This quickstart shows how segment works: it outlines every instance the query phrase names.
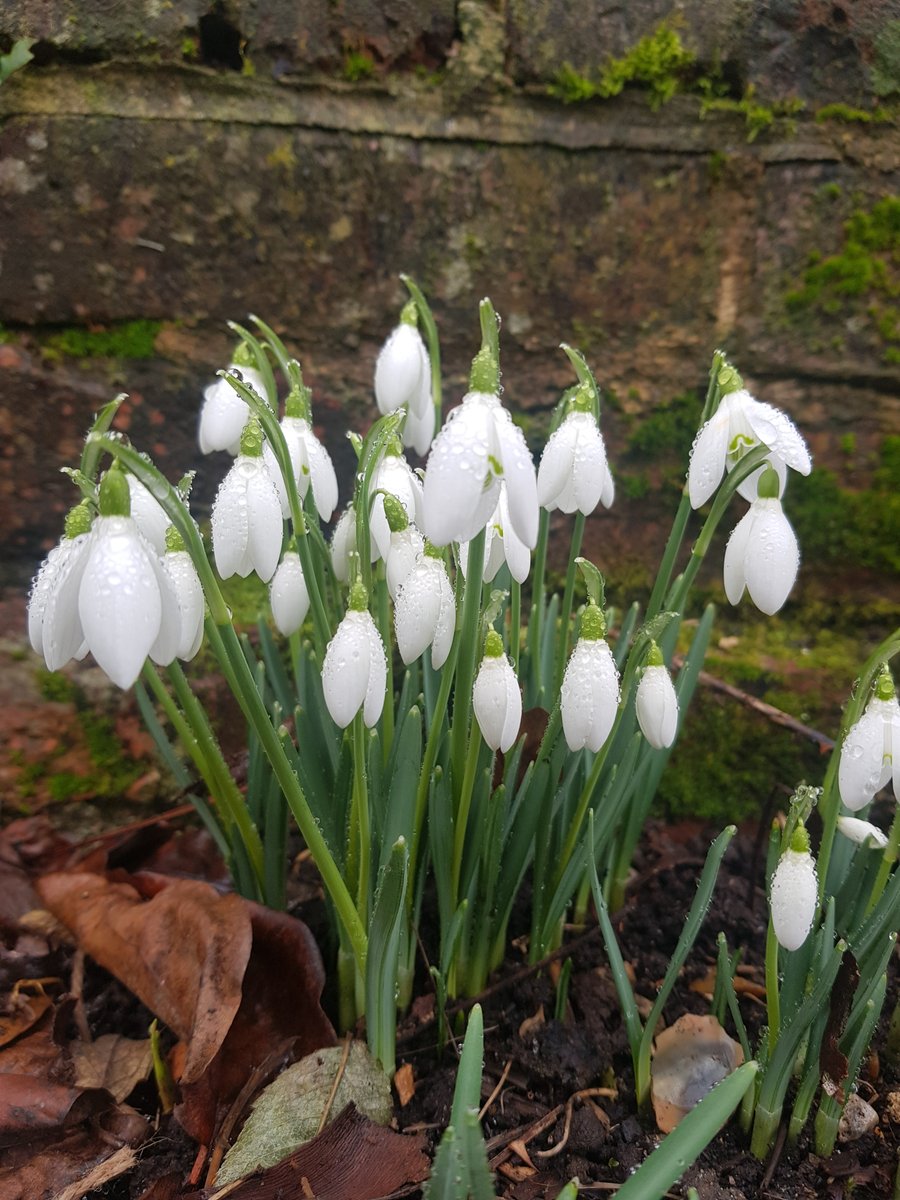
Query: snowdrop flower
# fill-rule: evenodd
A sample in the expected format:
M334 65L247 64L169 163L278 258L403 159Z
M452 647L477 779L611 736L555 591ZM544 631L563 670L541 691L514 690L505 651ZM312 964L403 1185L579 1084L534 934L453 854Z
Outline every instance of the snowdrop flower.
M392 332L379 353L375 369L374 386L377 405L383 416L404 407L408 411L403 433L404 446L413 448L423 457L428 453L434 433L435 414L432 400L430 359L422 338L416 326L417 314L415 303L410 300L402 311L399 324Z
M390 531L390 539L387 553L385 557L385 573L388 590L392 600L396 601L399 589L415 566L425 547L424 539L418 529L408 518L404 507L394 495L386 494L383 498L383 509Z
M434 442L426 469L424 484L425 514L424 531L427 539L440 547L452 541L469 542L487 523L498 504L501 481L506 481L510 520L515 533L530 550L536 545L538 522L537 486L533 462L522 432L514 423L497 396L497 365L483 349L475 359L470 380L470 391L452 413Z
M900 709L890 672L885 664L879 676L874 693L861 718L849 729L841 747L839 765L839 789L842 801L847 808L855 812L869 804L877 792L891 780L895 797L900 798Z
M204 453L225 450L235 456L239 451L241 435L250 414L249 406L225 378L220 378L204 390L204 400L200 411L198 437L200 449ZM249 348L241 343L227 369L229 373L237 376L263 399L267 396L262 374L252 365L253 359Z
M529 548L517 537L510 518L505 484L501 484L500 496L497 507L486 527L486 534L484 550L483 580L486 584L492 581L505 562L513 579L520 583L524 583L530 569L531 555ZM459 546L459 559L462 572L466 576L470 543L466 542Z
M262 455L262 432L258 421L251 417L241 437L240 453L219 488L213 505L211 517L213 550L217 571L223 580L235 574L245 577L255 570L263 581L268 581L275 572L281 549L283 530L281 509L277 489Z
M581 750L584 746L596 753L607 739L615 722L619 703L619 673L611 650L604 640L606 622L600 609L592 602L584 611L581 621L581 634L569 658L563 678L560 702L563 730L570 751Z
M570 412L548 440L541 458L537 478L538 504L549 511L559 508L564 513L580 512L589 516L600 502L608 509L614 500L614 484L609 468L602 436L590 408L590 400L579 400L577 395L575 411Z
M27 614L29 640L34 651L42 655L49 670L58 670L73 657L82 658L87 652L76 603L61 607L58 602L61 586L70 572L74 572L80 577L84 564L82 560L89 548L92 517L89 504L84 501L71 510L66 517L64 537L43 562L33 582L29 597Z
M520 729L522 713L522 701L518 683L510 663L503 651L502 638L492 628L487 635L483 657L473 686L473 706L477 722L484 740L492 750L508 751L515 741Z
M166 570L171 580L179 609L179 634L176 657L184 661L190 661L197 654L203 639L205 613L205 599L201 583L192 559L184 547L183 539L174 526L169 525L166 536L166 550L163 561Z
M404 663L408 665L417 659L430 644L432 666L438 670L446 661L452 645L456 619L455 599L452 587L439 551L428 545L400 588L395 601L394 621L398 647Z
M166 548L166 536L170 521L163 508L145 485L132 474L127 473L126 477L130 493L131 515L141 532L153 546L159 555L164 555Z
M799 547L793 529L784 514L777 493L779 485L776 471L767 466L759 484L759 497L752 502L749 512L741 519L729 538L724 557L724 585L728 600L733 606L739 602L746 587L756 607L771 616L783 606L794 584L799 567Z
M780 946L792 951L803 945L811 929L817 905L817 878L814 860L809 850L809 837L805 828L801 823L795 830L789 847L781 856L772 877L770 892L770 910L775 934Z
M283 556L270 584L270 605L275 625L283 635L288 636L300 629L307 615L310 605L310 600L299 556L295 549L290 549Z
M387 679L387 665L383 643L367 607L368 597L363 585L356 582L351 590L349 608L327 648L322 670L322 679L325 702L332 719L341 728L346 728L361 708L366 727L373 727L380 717L385 699Z
M655 642L651 642L647 665L638 684L635 703L638 722L645 739L656 749L668 748L673 744L677 730L679 711L678 700L672 680L667 669L661 652Z
M406 513L407 519L421 528L422 523L423 491L421 482L400 452L398 443L394 449L389 449L373 474L371 489L370 533L373 545L377 550L377 556L386 559L390 544L390 528L385 512L385 497L382 492L387 493L398 500Z
M56 584L53 602L44 609L45 639L55 631L71 645L83 640L100 667L118 687L127 688L134 683L148 655L164 666L176 658L181 628L179 608L172 581L159 557L129 514L129 490L123 473L115 464L105 475L99 490L99 515L94 522L83 552L79 553Z
M741 389L724 396L712 417L700 429L692 446L688 476L688 487L692 507L698 508L710 498L718 486L726 469L730 472L746 454L760 443L771 451L766 461L776 472L779 481L778 496L783 491L788 466L806 476L811 472L811 459L804 440L792 421L779 409L755 399L745 390ZM763 466L751 474L737 489L747 501L754 501Z
M280 423L287 447L299 496L302 503L311 486L316 511L323 521L329 521L337 505L338 495L338 482L330 455L314 433L310 423L309 390L301 384L292 388L286 402L285 414ZM283 516L286 520L291 514L286 486L272 448L266 443L263 452L266 463L278 490Z
M888 845L888 839L884 832L870 822L857 818L841 816L837 820L837 828L842 835L857 844L873 848L883 849Z

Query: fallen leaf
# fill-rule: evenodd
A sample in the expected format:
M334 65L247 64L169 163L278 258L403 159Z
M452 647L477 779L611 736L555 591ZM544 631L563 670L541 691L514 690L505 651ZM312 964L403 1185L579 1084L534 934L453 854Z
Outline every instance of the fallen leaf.
M742 1064L744 1057L741 1045L728 1035L714 1016L685 1014L656 1038L654 1056L651 1067L651 1098L658 1127L663 1133L668 1133L677 1126L687 1113L727 1075Z
M353 1042L345 1062L342 1046L320 1049L287 1069L261 1092L236 1142L226 1156L216 1177L216 1186L221 1187L258 1169L273 1166L317 1134L323 1113L330 1102L331 1112L339 1112L350 1102L366 1118L384 1126L390 1122L393 1112L389 1080L382 1069L373 1059L362 1042ZM335 1081L340 1070L340 1077L335 1090Z
M401 1107L405 1107L413 1097L415 1092L415 1082L412 1064L404 1063L396 1071L394 1077L394 1084Z
M12 992L8 1004L8 1011L0 1015L0 1047L4 1046L18 1038L35 1026L42 1016L53 1007L53 999L43 991L39 991L34 995L28 995L24 988L19 987Z
M424 1151L425 1135L403 1135L371 1122L350 1104L322 1132L283 1161L227 1190L228 1200L276 1200L280 1197L304 1195L299 1182L305 1179L311 1195L317 1200L379 1200L406 1185L420 1183L428 1175L429 1161Z
M523 1039L528 1037L545 1024L544 1005L540 1005L537 1011L531 1016L523 1020L520 1025L518 1031L518 1036Z
M72 851L72 843L58 835L47 817L32 817L13 821L0 831L0 924L15 929L19 917L40 906L31 878L32 872L49 863L57 864Z
M0 1092L0 1145L27 1140L29 1137L72 1126L111 1107L113 1102L111 1096L101 1089L63 1086L32 1075L3 1074Z
M325 975L316 943L303 922L232 895L221 895L208 884L144 873L114 880L82 872L47 875L38 883L45 905L74 932L82 948L138 996L185 1044L184 1065L179 1081L183 1098L175 1113L187 1132L206 1145L213 1140L218 1109L236 1098L253 1068L268 1058L279 1045L292 1046L295 1057L335 1042L334 1032L319 1003Z
M149 1039L138 1041L114 1034L106 1034L89 1043L77 1041L70 1043L70 1051L74 1065L76 1085L89 1088L103 1088L112 1094L117 1102L125 1101L136 1085L149 1075L152 1065L152 1060Z

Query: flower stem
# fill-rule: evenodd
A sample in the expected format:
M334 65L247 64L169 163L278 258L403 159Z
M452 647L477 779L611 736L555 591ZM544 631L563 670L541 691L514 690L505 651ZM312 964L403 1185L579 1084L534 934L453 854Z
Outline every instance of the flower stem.
M511 664L518 679L521 648L521 584L514 578L511 582L510 607L510 626L509 639Z
M875 907L883 892L892 870L900 855L900 804L895 804L894 815L889 834L888 843L884 850L876 879L866 909L866 917L870 914Z
M539 529L532 575L532 599L528 635L529 663L533 690L532 699L533 703L540 703L542 686L541 671L541 640L544 603L546 564L550 513L542 507L539 512Z
M451 893L454 912L458 905L458 896L463 854L465 845L468 818L473 796L475 780L481 745L480 732L473 726L471 731L463 781L454 821L454 843L451 870Z
M386 691L387 701L382 709L381 724L383 759L386 766L393 741L394 731L394 678L389 597L383 565L379 564L376 582L376 595L378 626L386 653L387 676Z
M359 861L357 895L357 911L364 927L368 927L370 862L371 858L371 835L366 768L366 738L363 714L359 711L353 719L352 739L353 759L353 788L354 792L353 807L357 822L357 830L350 829L350 836L358 835Z

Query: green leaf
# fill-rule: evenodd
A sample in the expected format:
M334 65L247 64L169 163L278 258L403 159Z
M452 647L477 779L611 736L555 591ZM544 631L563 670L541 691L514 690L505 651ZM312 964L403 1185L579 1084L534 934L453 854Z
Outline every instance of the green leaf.
M393 845L390 857L382 873L376 894L372 918L370 923L365 986L368 1042L373 1053L390 1075L394 1072L396 1025L396 984L407 883L408 851L405 839L400 838Z
M722 1079L684 1118L680 1123L617 1192L617 1200L662 1200L669 1188L679 1179L725 1124L753 1082L758 1070L758 1064L752 1060Z
M0 55L0 85L14 72L25 66L28 62L33 60L34 56L30 49L37 39L29 38L23 38L14 42L9 53L5 55Z

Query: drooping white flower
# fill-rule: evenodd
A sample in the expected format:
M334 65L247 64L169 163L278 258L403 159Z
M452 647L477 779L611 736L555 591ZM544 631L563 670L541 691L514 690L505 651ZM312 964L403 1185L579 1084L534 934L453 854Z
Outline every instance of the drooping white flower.
M205 614L205 598L200 580L190 555L184 548L183 541L173 526L169 526L166 538L167 550L163 559L164 566L172 582L179 609L179 636L176 656L183 661L189 661L194 658L202 644Z
M144 484L130 473L126 473L126 477L130 493L131 515L142 533L154 547L159 555L164 555L166 548L166 533L170 524L169 519L159 502Z
M531 553L528 547L518 538L510 518L505 484L502 483L497 507L486 527L486 534L484 551L483 582L490 583L504 563L508 566L512 578L521 584L527 579L531 561ZM465 576L467 569L470 543L460 544L459 553L460 566Z
M501 636L494 630L490 630L486 638L484 654L473 687L473 708L482 737L492 750L508 751L517 738L521 724L522 710L521 692L511 664L503 652Z
M420 457L425 458L428 454L436 431L437 413L433 403L429 403L428 407L420 414L413 411L408 412L403 426L402 439L404 447L413 449Z
M874 694L869 701L861 718L849 729L841 747L839 765L839 789L842 801L847 808L855 812L869 804L879 790L891 780L895 796L900 800L900 707L889 671L886 666L879 676Z
M669 748L673 743L677 732L679 712L678 698L670 675L664 663L662 654L654 641L651 646L648 662L637 688L635 702L637 719L642 732L650 745L657 749Z
M290 458L301 503L311 486L316 510L323 521L329 521L337 504L338 496L338 482L330 455L316 436L305 418L287 415L280 421ZM291 515L286 487L274 453L267 442L262 453L277 488L283 516L286 520Z
M456 613L453 589L442 560L426 548L402 584L395 599L394 623L398 646L404 663L408 665L417 659L430 644L432 666L438 670L447 659L451 648L455 629Z
M609 735L615 721L620 697L618 672L611 650L604 639L605 621L601 612L595 605L589 604L582 617L581 634L569 659L563 678L560 701L563 730L568 746L573 752L586 747L593 752L599 751Z
M884 832L870 822L860 819L841 815L837 820L837 828L842 835L857 844L882 849L888 845L888 839Z
M203 453L225 450L235 456L239 451L241 434L250 414L249 406L225 378L219 378L204 390L204 400L200 411L198 435L199 446ZM229 363L228 372L237 376L264 400L266 394L264 381L259 371L244 360L246 355L237 354L242 361Z
M774 471L767 469L759 484L762 495L751 503L751 507L732 532L724 555L724 583L726 594L731 604L737 605L746 589L756 606L767 615L775 614L784 604L795 582L800 562L799 546L793 530L783 512L781 502L770 490L778 486Z
M714 414L700 429L692 447L688 475L688 487L692 506L697 509L710 498L720 483L726 469L731 471L747 453L760 443L770 450L767 461L774 468L779 480L778 496L783 491L788 466L804 475L809 475L812 463L804 439L787 415L773 406L756 400L744 389L725 395ZM763 465L739 485L738 491L748 502L755 499Z
M366 726L371 727L377 723L384 705L387 679L387 667L384 646L374 622L366 607L367 601L366 590L356 583L351 591L350 607L327 648L322 670L322 679L325 702L332 719L341 728L346 728L361 708Z
M61 607L58 602L61 585L72 570L80 578L83 567L82 560L88 550L92 516L88 504L83 502L67 514L64 537L43 562L33 582L29 597L27 614L29 640L35 652L42 655L49 670L57 670L74 657L82 658L87 652L76 602Z
M421 481L401 454L389 451L382 459L373 475L371 488L370 533L373 545L379 558L386 559L390 544L390 528L385 512L385 496L380 493L385 492L397 499L403 507L407 520L422 528L423 492Z
M332 565L336 579L341 583L348 583L350 578L351 555L356 552L356 519L354 507L351 502L344 510L336 523L332 536L330 549Z
M614 484L609 468L603 439L593 415L589 411L577 410L569 413L548 440L541 458L537 478L538 504L549 511L559 508L564 513L579 511L589 516L600 502L608 509L614 500Z
M388 590L392 600L396 601L400 589L415 566L425 547L424 537L412 523L408 522L402 530L391 530L389 549L385 560L385 573Z
M262 456L262 436L258 421L250 419L241 438L241 451L219 488L213 505L211 517L213 550L218 573L224 579L236 574L244 578L254 570L263 581L268 581L276 569L281 549L283 530L281 507L276 486Z
M276 626L283 635L288 636L301 628L310 607L310 599L299 555L295 550L288 550L284 555L271 581L269 590L272 615Z
M376 401L380 412L385 416L404 406L410 414L421 418L432 404L429 354L415 323L416 319L415 303L409 301L401 315L401 322L391 333L380 351L376 364L374 382Z
M770 892L770 909L775 935L780 945L791 951L798 949L805 941L811 929L817 906L817 879L815 863L809 851L809 838L804 827L799 825L793 835L790 846L781 856L772 877Z
M498 503L501 480L506 482L510 522L521 542L530 549L535 546L538 526L537 486L533 462L522 432L514 423L495 393L472 390L452 412L435 441L426 467L424 484L425 516L424 533L438 547L453 541L469 542L488 522Z

